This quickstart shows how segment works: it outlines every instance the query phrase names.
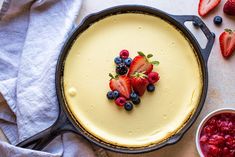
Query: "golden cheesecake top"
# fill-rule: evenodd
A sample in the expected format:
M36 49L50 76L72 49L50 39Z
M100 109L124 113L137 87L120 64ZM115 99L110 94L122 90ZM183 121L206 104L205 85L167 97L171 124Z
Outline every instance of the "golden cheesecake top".
M82 33L78 37L74 42L65 61L63 86L66 100L69 109L78 122L91 134L102 140L116 145L130 147L141 147L161 142L176 133L185 123L194 111L200 100L203 85L202 80L202 74L199 62L189 41L184 37L182 33L173 26L162 19L154 16L137 13L126 13L107 17L95 23ZM132 112L128 112L122 109L106 98L106 94L109 90L109 73L115 73L115 64L113 60L123 48L130 51L131 58L137 55L136 51L142 51L147 53L151 52L160 63L154 70L159 72L161 78L157 85L154 93L150 93L146 92L141 98L141 104L135 107Z

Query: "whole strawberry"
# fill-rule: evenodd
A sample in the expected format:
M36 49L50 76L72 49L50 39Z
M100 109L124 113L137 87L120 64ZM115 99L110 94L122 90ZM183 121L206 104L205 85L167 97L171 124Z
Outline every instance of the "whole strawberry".
M228 0L225 4L223 9L224 13L228 14L229 15L235 16L235 0Z
M131 84L134 91L140 96L144 95L144 94L149 83L149 82L146 75L145 74L136 72L131 79Z
M150 61L150 58L154 55L150 54L149 53L146 57L145 54L142 52L138 52L139 55L135 57L131 63L130 68L128 74L129 77L133 77L131 76L133 75L137 72L139 73L143 73L147 75L148 74L153 70L153 65L157 65L160 63L157 61Z
M221 52L224 58L228 58L234 53L235 49L235 32L230 29L225 29L225 31L220 35L219 40L220 44Z

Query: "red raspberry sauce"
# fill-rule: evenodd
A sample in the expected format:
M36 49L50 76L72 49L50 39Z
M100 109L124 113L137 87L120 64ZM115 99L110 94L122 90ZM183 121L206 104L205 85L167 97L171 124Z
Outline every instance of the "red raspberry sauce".
M233 113L221 113L210 118L205 124L202 129L200 136L200 146L203 153L205 157L235 157L235 114Z

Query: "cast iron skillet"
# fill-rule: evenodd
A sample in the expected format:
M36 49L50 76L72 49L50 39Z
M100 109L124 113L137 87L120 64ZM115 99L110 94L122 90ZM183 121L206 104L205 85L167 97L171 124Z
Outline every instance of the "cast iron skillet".
M28 147L34 145L31 149L39 150L43 149L47 144L57 136L66 132L73 132L81 135L91 142L97 145L110 150L123 153L140 153L152 151L177 142L181 139L183 135L190 127L194 122L198 116L202 108L207 94L208 82L207 61L214 42L214 36L199 17L190 15L171 15L154 8L149 7L145 6L133 5L125 5L123 6L118 6L107 9L90 15L86 17L80 25L73 31L68 39L65 44L61 52L57 66L56 73L56 88L58 99L60 106L59 114L58 118L54 124L49 128L18 144L18 146L23 147ZM116 14L129 13L129 12L149 14L159 17L167 21L173 25L183 33L189 40L194 48L197 55L199 59L202 71L203 77L203 89L202 94L199 105L196 110L187 122L183 128L174 135L168 139L161 143L154 144L146 147L133 148L129 147L122 147L107 143L98 139L85 130L72 115L66 103L65 97L63 91L63 76L64 62L74 41L80 33L87 29L90 25L99 20L108 16ZM192 21L196 22L204 33L208 40L206 47L202 49L195 38L187 28L186 28L184 24L187 21Z

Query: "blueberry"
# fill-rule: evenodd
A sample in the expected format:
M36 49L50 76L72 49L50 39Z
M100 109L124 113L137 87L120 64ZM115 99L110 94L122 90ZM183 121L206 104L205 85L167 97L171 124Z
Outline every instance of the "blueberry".
M116 73L120 75L123 75L127 73L128 69L125 65L126 64L122 63L118 65L117 65L116 69Z
M135 100L140 97L134 92L132 92L130 96L131 100Z
M122 63L123 61L120 57L116 57L114 60L114 61L117 65Z
M132 59L130 58L128 58L124 60L126 66L129 67L131 65Z
M114 99L113 94L113 92L111 91L109 91L106 96L107 96L107 98L111 100Z
M119 92L115 90L115 91L112 92L113 98L116 99L119 97Z
M223 20L222 17L218 16L215 16L214 19L214 24L219 25L221 24Z
M125 110L130 111L133 109L133 104L131 102L127 102L127 104L126 102L124 106Z
M153 84L149 84L147 87L147 91L149 92L153 92L155 90L155 86Z
M139 97L136 99L132 100L132 103L136 105L139 104L140 104L141 101Z

